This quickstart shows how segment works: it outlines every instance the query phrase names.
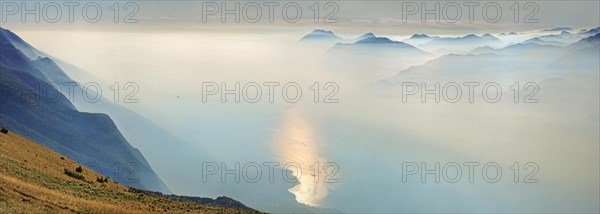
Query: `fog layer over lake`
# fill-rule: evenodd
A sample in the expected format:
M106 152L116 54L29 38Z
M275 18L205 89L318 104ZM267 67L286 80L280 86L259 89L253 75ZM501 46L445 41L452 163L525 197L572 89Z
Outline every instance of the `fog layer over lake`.
M80 68L87 73L68 73L82 83L94 81L100 84L104 97L114 101L115 93L109 88L116 82L120 83L119 103L147 117L197 150L159 156L146 156L143 143L132 144L140 150L157 173L175 194L216 197L226 195L262 211L309 210L301 204L351 212L598 212L599 148L598 48L595 55L579 50L554 49L543 51L526 46L519 50L476 54L467 52L444 54L435 51L444 48L426 47L432 54L404 60L413 56L393 52L360 52L331 54L330 47L298 42L308 31L284 33L274 32L146 32L24 31L18 34L41 50ZM262 176L259 182L251 182L228 175L223 183L220 173L208 176L208 182L203 181L203 162L225 163L228 169L254 162L261 166ZM403 100L403 83L426 84L429 90L439 81L440 87L456 82L462 89L461 99L454 104L443 98L435 103L435 95L427 95L424 104L418 93ZM280 162L279 170L287 163L294 163L302 168L302 177L291 183L278 170L270 184L266 162ZM231 90L236 87L238 81L241 88L248 85L260 86L260 99L254 87L249 87L246 96L227 95L223 103L220 92L202 99L209 85ZM420 170L436 168L437 161L441 172L439 184L435 175L426 175L423 183L420 173L403 177L403 166L418 166ZM496 102L485 101L481 88L488 83L497 83L502 89L501 99ZM140 103L126 103L122 101L132 90L122 88L128 82L136 83L140 90L132 96ZM540 35L533 33L520 38L500 37L503 43L496 49ZM295 84L303 90L295 104L286 99L296 98L297 92L292 87L284 97L282 90L286 84ZM540 89L531 98L538 103L524 103L523 99L534 90L524 86L531 81ZM489 167L488 178L483 175L483 166L492 162L502 168L501 176ZM171 162L172 157L191 153L196 159L185 162ZM479 83L472 95L474 99L471 103L465 82ZM185 169L184 174L171 174L169 168ZM478 163L471 176L466 163ZM460 166L460 177L453 183L457 171L453 162ZM384 35L392 38L405 39L411 35ZM271 95L266 84L278 84ZM455 97L456 90L448 89L449 97ZM323 169L325 163L334 163L333 168ZM316 161L321 164L316 170L310 169ZM129 127L118 126L124 133ZM515 103L515 91L520 92ZM519 172L515 176L515 161ZM488 181L498 176L498 182ZM296 171L288 177L299 176Z

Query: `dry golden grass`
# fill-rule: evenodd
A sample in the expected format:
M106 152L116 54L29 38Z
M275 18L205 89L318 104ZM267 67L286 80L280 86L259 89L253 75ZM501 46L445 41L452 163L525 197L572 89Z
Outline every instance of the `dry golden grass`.
M74 172L76 167L80 164L49 149L14 133L0 134L0 213L135 213L182 213L186 212L205 213L245 213L252 212L247 210L195 204L177 201L161 197L147 195L140 193L130 192L128 187L116 183L111 180L105 183L96 183L96 177L103 177L84 166L81 174L85 177L85 181L73 178L65 174L63 170L68 169Z

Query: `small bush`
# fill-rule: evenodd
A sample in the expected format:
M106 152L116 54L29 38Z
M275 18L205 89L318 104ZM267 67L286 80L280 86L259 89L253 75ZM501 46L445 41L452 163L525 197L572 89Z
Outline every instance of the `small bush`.
M100 177L96 179L98 183L103 183L108 182L108 178L107 177L101 178L103 177Z
M129 187L128 191L132 193L143 193L143 191L142 190L131 187Z
M65 174L71 177L81 180L85 180L85 177L83 175L79 174L78 174L67 169L64 169L64 174Z
M82 173L82 169L83 170L81 166L78 166L75 170L77 171L75 172Z

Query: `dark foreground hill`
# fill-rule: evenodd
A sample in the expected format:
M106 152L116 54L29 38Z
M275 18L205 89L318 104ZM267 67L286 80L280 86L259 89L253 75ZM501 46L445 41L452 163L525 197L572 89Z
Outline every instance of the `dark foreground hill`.
M170 196L164 196L126 187L83 166L81 170L77 169L81 164L17 134L10 132L6 134L0 133L0 213L55 213L59 212L88 213L161 213L165 212L174 213L192 212L197 213L255 213L257 212L232 199L221 197L216 199L200 198L196 201L194 197ZM182 200L186 198L192 198L189 200Z

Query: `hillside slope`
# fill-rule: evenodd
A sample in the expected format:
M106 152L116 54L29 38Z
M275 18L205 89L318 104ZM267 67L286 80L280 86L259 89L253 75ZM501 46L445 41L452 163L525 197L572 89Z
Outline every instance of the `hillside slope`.
M0 213L17 213L21 212L32 213L48 212L123 213L173 212L177 213L184 212L217 213L254 213L254 210L222 207L214 204L220 200L204 199L207 204L200 204L182 201L129 188L119 184L110 179L105 182L99 182L96 178L106 178L86 167L82 167L81 173L76 172L76 168L82 165L43 146L14 133L4 134L0 133ZM66 168L75 174L82 175L84 179L78 179L64 173ZM227 202L233 202L230 198ZM237 202L236 206L242 204Z

